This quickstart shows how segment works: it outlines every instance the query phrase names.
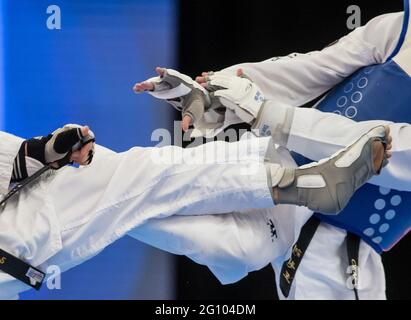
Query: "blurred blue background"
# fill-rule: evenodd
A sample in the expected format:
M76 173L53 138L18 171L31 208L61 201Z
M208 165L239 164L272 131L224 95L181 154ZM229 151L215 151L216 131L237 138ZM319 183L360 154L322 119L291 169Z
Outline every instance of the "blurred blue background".
M154 67L158 65L174 67L176 47L176 3L172 0L90 0L86 1L76 0L47 1L41 0L1 0L0 47L0 129L24 137L29 137L46 134L67 123L88 124L96 134L98 143L117 151L123 151L135 145L145 146L154 145L149 139L153 130L159 128L169 128L173 117L170 108L145 95L137 96L131 90L135 82L153 76ZM21 296L26 299L173 299L175 292L173 259L169 255L148 247L126 236L108 248L96 257L62 275L62 290L48 290L45 285L40 293L30 291ZM48 30L46 22L50 15L46 11L49 5L58 5L61 10L61 30Z

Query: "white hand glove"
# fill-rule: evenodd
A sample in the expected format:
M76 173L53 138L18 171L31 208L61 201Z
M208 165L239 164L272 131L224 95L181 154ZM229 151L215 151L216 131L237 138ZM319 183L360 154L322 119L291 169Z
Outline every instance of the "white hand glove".
M175 108L182 113L183 118L189 116L191 120L194 124L202 119L206 109L210 107L210 100L209 93L199 84L190 78L190 77L172 69L156 68L160 76L158 77L151 78L141 83L136 84L134 88L136 93L142 92L146 92L158 99L165 100Z
M88 130L88 134L84 137L81 130L82 126L75 124L68 124L61 128L57 129L45 139L48 139L44 147L44 151L45 163L57 163L59 167L68 163L72 152L80 150L85 144L92 143L96 140L94 134L91 130ZM92 149L90 149L86 163L87 164L91 163L94 155L94 143Z
M48 164L52 164L54 169L58 169L72 162L84 165L90 164L94 155L94 145L95 137L93 132L87 127L69 124L59 129L48 135L29 139L23 142L17 155L14 161L11 182L18 182L23 180L30 176Z
M265 100L264 96L258 86L250 80L244 77L230 76L217 72L207 78L206 88L215 95L213 97L218 97L222 105L234 112L236 116L244 122L251 124L256 119L261 108Z
M183 130L187 131L190 124L194 124L194 129L190 137L202 137L210 138L214 137L231 125L246 122L251 122L255 117L247 112L242 112L239 107L229 101L226 96L225 98L212 94L212 98L207 90L189 77L176 71L171 69L157 68L156 71L160 76L149 79L143 82L138 83L133 87L136 93L146 92L159 99L166 101L179 111L182 112L183 121L182 126ZM225 87L208 85L213 88L209 91L224 90L236 86L236 82L239 80L243 87L247 88L250 80L241 81L243 78L233 77L227 77L233 80L229 85L224 81ZM255 84L251 82L253 91L256 88ZM243 92L240 85L240 90L236 89L239 93ZM241 105L248 104L244 99ZM224 101L228 106L223 105L220 100ZM253 108L259 110L256 104ZM262 95L259 99L263 100ZM250 101L254 97L250 97Z
M206 78L206 87L211 93L212 100L219 98L221 104L227 108L224 126L235 123L235 120L228 121L231 111L243 122L251 124L254 134L261 136L271 136L274 142L284 146L287 143L294 115L294 108L288 105L282 104L272 100L266 100L259 87L247 77L245 75L237 76L228 76L218 72Z

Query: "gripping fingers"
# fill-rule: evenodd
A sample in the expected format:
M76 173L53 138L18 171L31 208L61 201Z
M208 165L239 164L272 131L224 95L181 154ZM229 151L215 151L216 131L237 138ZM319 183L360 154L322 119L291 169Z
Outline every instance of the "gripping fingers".
M90 142L83 146L80 150L74 151L71 155L70 160L81 165L86 165L90 164L94 155L94 142Z
M94 154L95 138L94 133L90 130L88 126L82 127L81 128L82 139L72 147L70 156L70 160L81 165L86 165L91 163Z
M191 116L187 115L184 115L182 122L182 129L184 132L188 131L189 128L192 122L192 120Z
M155 70L157 74L161 77L163 77L166 73L167 68L166 70L166 68L158 67L157 66Z

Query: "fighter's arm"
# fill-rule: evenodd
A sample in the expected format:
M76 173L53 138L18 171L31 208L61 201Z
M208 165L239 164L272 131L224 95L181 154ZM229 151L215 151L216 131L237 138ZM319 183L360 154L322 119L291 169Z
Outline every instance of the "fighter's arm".
M403 13L399 12L380 16L372 20L365 26L357 29L330 46L322 50L300 55L292 55L278 59L272 59L257 63L246 63L230 67L221 71L221 75L236 75L239 68L260 87L266 98L277 102L296 107L306 104L332 88L348 76L361 67L383 62L390 56L397 44L402 24ZM199 97L194 93L201 91L195 89L190 78L171 70L179 77L167 80L163 73L165 69L158 68L159 78L137 83L133 89L137 92L147 91L161 99L165 99L174 105L179 104L183 117L183 128L186 132L191 122L198 131L194 135L214 136L230 125L242 122L252 122L246 114L238 114L238 108L234 113L230 110L225 111L212 103L204 103L201 92ZM198 77L197 82L205 83L208 77ZM186 90L181 91L181 83Z
M256 63L244 63L222 70L223 73L234 75L239 68L260 87L267 99L272 99L293 106L301 106L323 94L361 67L383 62L389 57L397 45L403 22L403 12L380 15L362 27L358 28L332 45L322 50L304 54L294 54L281 58L276 58ZM203 82L203 77L198 77L198 81Z

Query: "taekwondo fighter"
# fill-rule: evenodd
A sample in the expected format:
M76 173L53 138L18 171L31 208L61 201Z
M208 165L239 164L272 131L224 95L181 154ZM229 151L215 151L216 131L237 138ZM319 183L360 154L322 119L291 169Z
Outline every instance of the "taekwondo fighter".
M371 177L378 174L387 161L391 139L384 126L376 126L363 135L354 143L320 162L299 168L290 168L264 160L272 144L271 138L262 138L250 145L247 140L236 143L214 142L188 150L172 146L161 148L133 148L123 153L115 153L98 145L92 162L89 166L80 168L64 167L41 178L37 183L29 185L7 201L0 215L0 298L15 298L17 294L31 287L38 289L45 275L43 271L50 265L57 265L64 271L87 260L132 229L151 219L177 215L215 214L255 208L269 208L282 203L290 203L306 206L325 213L337 213L344 207L354 192ZM0 166L2 191L6 194L12 176L23 180L33 164L49 164L67 157L67 148L74 145L60 142L67 133L58 131L53 135L25 141L18 137L2 133ZM81 164L90 163L93 153L89 147L90 154L73 154ZM80 130L70 132L69 142L84 141ZM321 181L321 187L312 190L311 186ZM203 88L198 84L192 82L193 86Z
M190 115L184 126L186 130L193 117L201 118L193 124L199 132L212 136L234 123L254 121L254 127L260 129L262 134L272 134L276 143L316 160L330 154L376 124L389 124L394 138L393 157L384 173L378 178L372 180L374 195L389 195L392 207L402 203L397 191L411 191L411 173L408 166L411 147L411 114L406 107L410 101L409 78L410 62L409 1L405 4L405 13L388 14L376 18L324 50L303 55L293 54L287 57L270 59L264 62L243 64L223 70L222 75L215 77L204 74L198 81L234 89L241 90L242 80L223 76L234 76L240 67L261 89L268 101L260 112L236 110L237 99L225 110L209 109L202 118L198 107L183 111ZM405 213L400 214L391 209L383 212L385 202L374 198L371 214L364 205L364 199L370 198L362 188L355 197L364 207L350 206L334 219L318 216L325 222L319 223L309 219L312 214L308 209L289 206L279 206L271 209L209 217L173 217L150 222L130 233L135 238L170 252L186 255L197 262L208 266L222 283L231 283L239 280L249 272L260 269L271 262L276 274L280 298L294 299L352 299L357 296L361 299L385 299L384 270L378 253L391 247L408 232L410 220ZM346 244L347 232L339 228L349 230L362 238L359 248L360 275L356 292L347 284L352 271L347 274L348 260ZM335 112L357 120L384 119L398 122L370 121L357 123L336 115L303 108L288 108L314 104L317 97L321 97L336 86L338 86L317 105L317 109ZM311 233L303 258L296 243L307 220L312 221L307 225ZM284 147L278 149L283 165L296 165ZM154 89L149 82L136 84L135 91ZM292 273L297 260L300 264L297 272ZM154 91L153 96L163 97ZM175 107L177 101L170 101ZM366 210L364 217L359 214Z

